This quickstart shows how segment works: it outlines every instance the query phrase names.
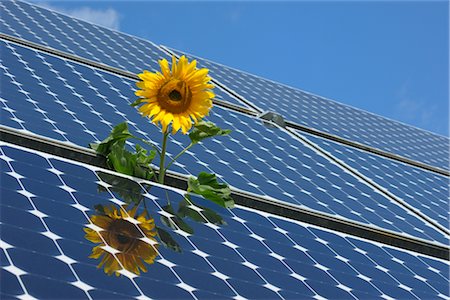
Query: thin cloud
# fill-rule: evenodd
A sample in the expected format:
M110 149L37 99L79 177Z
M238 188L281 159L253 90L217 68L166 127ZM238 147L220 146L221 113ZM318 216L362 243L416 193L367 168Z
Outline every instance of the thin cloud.
M398 119L402 120L408 123L415 123L419 125L419 127L440 127L441 124L438 124L436 117L439 111L437 105L431 105L425 101L411 97L410 92L409 83L404 83L398 91L397 96L399 100L395 107Z
M40 3L40 5L48 8L71 16L80 19L109 28L116 30L119 30L120 26L120 14L116 10L112 8L102 9L94 9L90 7L86 6L78 8L71 9L67 9L51 5L47 3Z

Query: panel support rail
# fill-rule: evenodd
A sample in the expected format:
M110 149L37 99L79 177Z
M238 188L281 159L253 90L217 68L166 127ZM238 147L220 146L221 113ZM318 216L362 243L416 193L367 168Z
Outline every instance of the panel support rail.
M273 214L340 232L362 238L442 259L450 260L450 248L440 244L429 242L425 240L408 237L389 231L381 229L339 218L318 212L307 210L294 205L273 199L269 199L242 191L238 190L232 189L232 196L236 203L248 207ZM77 146L72 145L40 136L23 132L15 129L4 126L0 126L0 141L47 153L53 155L99 167L108 169L105 158L97 155L93 150ZM166 185L186 190L188 177L180 174L170 173L166 175Z
M328 139L343 144L385 157L411 165L449 177L450 177L450 171L445 170L440 168L416 161L385 151L381 150L356 142L344 139L340 137L289 121L286 121L286 126L295 129ZM60 57L82 64L86 65L124 77L138 81L140 80L136 74L104 64L87 59L58 50L2 33L0 33L0 39L15 43L24 46L49 54ZM220 100L214 99L214 104L248 115L255 116L263 112L263 111L226 86L214 79L211 79L214 83L227 93L247 104L251 109L240 106ZM178 55L167 48L163 46L159 46L160 49L169 55Z

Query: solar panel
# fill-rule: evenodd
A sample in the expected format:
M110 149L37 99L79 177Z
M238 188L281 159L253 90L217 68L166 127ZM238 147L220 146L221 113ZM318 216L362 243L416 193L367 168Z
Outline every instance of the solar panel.
M251 103L262 111L273 111L282 115L287 121L314 129L352 141L411 159L443 169L449 170L450 144L448 138L441 136L355 108L291 87L216 63L193 55L188 56L199 61L199 66L209 68L211 76ZM174 52L183 54L182 50Z
M173 170L183 174L196 174L205 170L217 174L235 188L324 213L420 238L447 244L448 238L419 219L412 217L399 205L357 179L284 131L264 126L260 120L225 109L216 107L209 119L223 128L233 129L232 137L206 142L200 147L192 150L174 165ZM2 125L9 125L13 121L18 129L86 147L93 140L101 140L108 135L113 125L127 120L133 129L144 139L153 140L160 135L157 128L141 117L128 104L134 100L134 81L12 44L7 42L3 57L5 71L2 94L3 108L11 117L2 119ZM174 156L187 144L186 137L178 136L168 148L169 155ZM26 96L26 102L15 101L21 94ZM26 85L17 84L17 80L24 81Z
M119 277L105 276L102 269L97 268L98 261L89 257L93 246L85 237L83 229L91 223L95 205L118 206L125 201L106 175L118 184L122 181L132 182L145 200L157 226L163 226L160 219L164 212L160 207L168 195L176 204L184 191L140 181L133 181L102 169L6 144L1 142L2 179L11 184L2 186L6 201L2 201L2 297L23 297L48 298L53 297L88 298L160 297L177 298L228 298L232 297L259 298L367 298L379 297L390 298L448 298L448 262L357 238L239 206L232 210L220 209L220 214L228 224L220 227L210 223L199 223L187 221L194 230L194 235L171 232L182 248L182 253L174 252L159 245L154 262L148 266L148 272L136 275L125 272ZM195 201L203 201L194 197Z
M172 167L166 186L105 170L103 158L86 149L87 145L104 139L116 124L126 121L134 135L158 144L162 132L129 105L135 98L136 74L146 68L155 72L160 58L170 58L170 50L147 41L19 1L2 1L0 5L1 13L0 99L1 105L0 132L1 231L0 244L0 298L92 298L249 299L360 298L449 299L448 173L448 139L200 58L200 66L209 68L216 84L216 105L207 119L232 131L230 136L204 141L184 154ZM231 184L237 206L226 210L195 195L184 197L187 176L201 171L216 173L220 180ZM168 156L173 157L189 143L188 137L179 134L169 138ZM288 127L280 125L262 112L268 110L282 114Z
M6 34L58 50L121 69L136 73L145 68L153 70L158 69L158 59L167 58L166 54L153 43L85 22L33 5L19 1L1 1L0 6L2 10L1 31Z
M19 1L1 1L0 6L3 13L0 21L2 33L70 54L125 71L133 73L138 73L145 69L152 71L159 70L158 60L166 58L170 61L170 57L156 45L152 42L79 20L33 5ZM227 102L244 107L249 107L234 97L226 96ZM218 100L222 100L225 92L218 87L215 91Z
M449 198L449 194L448 177L379 156L353 148L312 136L308 135L308 139L312 141L351 167L355 169L415 208L439 224L446 229L450 221L448 208Z

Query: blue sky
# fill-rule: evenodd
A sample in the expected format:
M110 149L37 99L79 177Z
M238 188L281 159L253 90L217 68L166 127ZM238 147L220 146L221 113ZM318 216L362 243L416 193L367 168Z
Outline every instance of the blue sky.
M44 4L81 18L187 52L320 95L353 106L443 135L449 136L449 93L448 88L449 50L448 29L449 5L447 1L369 1L326 1L299 1L277 2L262 1L227 2L183 1L179 2L131 1L100 1L92 2L72 1L44 2Z

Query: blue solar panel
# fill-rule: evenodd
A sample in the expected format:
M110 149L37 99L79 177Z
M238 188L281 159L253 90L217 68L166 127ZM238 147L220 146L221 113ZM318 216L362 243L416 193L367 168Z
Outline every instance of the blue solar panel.
M90 217L99 213L93 209L98 204L117 207L125 202L119 191L121 186L112 185L111 178L117 183L123 182L134 187L135 195L144 198L157 226L163 227L160 217L166 214L161 207L168 196L176 205L183 191L119 177L97 168L0 142L1 179L8 180L9 185L3 185L1 208L2 212L1 261L2 297L69 298L193 298L267 298L316 298L355 298L414 299L449 298L448 262L342 234L239 206L232 210L214 207L228 224L223 226L186 221L194 230L194 234L181 234L180 230L170 232L182 248L181 254L154 243L144 244L157 249L157 254L147 272L137 275L122 270L119 277L106 275L102 269L97 268L99 261L89 257L95 244L86 239L83 227L92 226ZM192 197L200 204L213 207L206 201ZM110 248L105 247L106 251L118 254ZM137 228L141 223L128 223Z
M195 174L204 170L216 173L231 185L236 188L332 215L408 235L447 244L448 238L416 217L409 214L401 207L339 167L283 130L265 127L258 119L216 107L209 119L224 128L233 129L231 137L206 142L188 153L175 164L173 170L185 174ZM160 136L158 129L140 116L128 104L134 100L134 82L128 79L9 43L3 43L2 60L2 89L1 93L2 109L2 124L36 134L83 146L91 142L101 140L108 135L113 126L127 119L132 130L145 139L152 140ZM178 153L187 142L187 137L178 134L168 148L169 156Z
M163 58L167 58L166 54L153 43L85 22L33 5L19 1L2 1L0 5L2 12L1 29L3 33L75 55L134 73L141 72L144 67L153 70L158 69L157 60Z
M449 181L448 177L402 163L350 147L309 135L306 135L309 139L334 156L358 171L415 208L444 227L447 228L450 221L449 216Z
M348 106L278 83L194 56L189 56L198 60L199 66L209 68L211 76L262 110L269 110L281 114L286 120L324 132L395 154L443 169L449 170L450 142L448 138L441 136Z
M0 32L16 37L100 63L126 71L134 73L141 73L144 68L153 71L159 70L158 60L165 58L170 60L169 56L156 45L149 41L98 26L20 1L0 1L0 8L3 16L0 20ZM219 100L227 99L227 101L236 105L247 107L244 103L233 97L223 96L224 92L218 88L215 91Z
M169 197L174 208L181 207L184 191L119 175L105 170L0 141L1 220L0 255L0 298L97 298L101 299L196 298L204 299L315 298L449 299L449 262L240 206L229 211L192 195L193 200L204 207L195 213L204 223L196 223L189 218L170 229L166 225L174 216L165 206ZM208 119L234 132L228 137L202 142L173 165L173 171L186 175L206 170L217 174L237 190L276 202L284 202L311 212L319 212L345 221L391 232L396 241L411 237L438 244L439 250L449 243L449 237L424 220L429 218L446 228L448 224L448 181L446 177L306 134L297 134L319 146L320 151L286 130L264 123L260 119L225 108L215 107ZM107 136L114 125L127 120L132 132L145 139L159 141L160 131L128 105L135 100L135 80L19 45L2 39L0 106L2 110L0 124L39 138L44 137L84 147ZM237 93L259 109L278 112L290 121L444 169L448 169L448 139L205 60L200 59L200 67L209 67L210 74L229 90L215 88L216 99L243 107L247 105L229 93ZM2 33L113 67L138 74L145 68L154 71L158 69L157 60L169 57L162 49L152 43L18 1L2 1L0 5L2 16L0 27ZM180 134L171 139L168 154L171 158L188 143L188 138ZM122 205L129 202L139 203L138 215L146 208L150 214L139 219ZM211 224L206 217L208 207L216 211L227 224ZM120 276L108 276L94 257L102 254L104 264L120 272ZM386 195L384 189L408 204L413 209L407 209ZM113 229L113 224L122 224L128 230L126 235ZM106 217L108 209L121 211L122 217ZM159 236L148 235L151 222L156 224ZM322 154L322 149L337 158L339 163ZM362 173L358 178L346 168ZM149 271L134 274L145 266Z

